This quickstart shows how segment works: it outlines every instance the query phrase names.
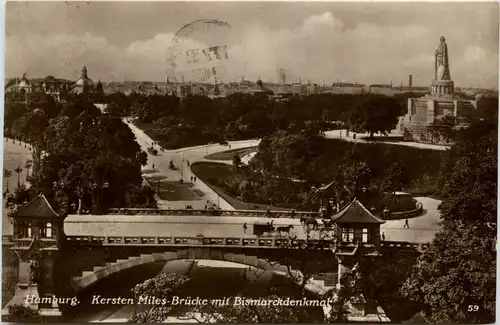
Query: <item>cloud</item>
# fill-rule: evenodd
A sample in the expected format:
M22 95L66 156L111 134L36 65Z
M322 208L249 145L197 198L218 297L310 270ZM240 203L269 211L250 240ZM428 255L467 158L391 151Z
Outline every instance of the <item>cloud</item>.
M313 15L304 20L302 27L302 31L307 33L311 33L315 31L316 27L321 26L325 26L333 28L339 30L343 27L343 23L339 20L334 17L330 12L326 12L320 15Z
M458 73L466 75L467 84L478 87L483 87L489 84L497 84L498 80L498 73L499 69L498 62L498 56L476 45L472 45L466 47L461 61L466 64L467 70L466 70L460 65L460 62L455 63Z
M65 32L45 35L33 34L24 37L23 33L6 35L6 76L19 76L27 70L31 77L50 75L77 79L82 65L87 64L91 78L109 80L163 80L171 71L168 52L176 51L177 78L181 69L187 80L192 78L191 69L210 68L215 65L225 67L217 70L217 79L225 81L245 79L255 80L259 77L264 80L279 81L279 69L285 69L288 82L296 82L300 76L303 81L309 79L318 83L340 80L365 83L388 83L392 80L396 85L402 80L407 81L409 72L414 75L414 84L425 86L430 83L433 71L433 56L440 36L424 24L392 25L359 22L348 30L342 21L331 12L307 16L302 22L293 27L274 29L260 23L248 23L228 32L226 36L213 39L200 37L201 32L173 43L173 33L160 33L148 39L138 40L122 47L112 44L105 38L94 33L73 34ZM497 54L477 45L469 45L454 41L452 37L447 37L450 48L451 73L457 85L480 84L484 86L496 86L498 75ZM199 49L198 55L202 58L201 50L216 45L227 45L228 60L190 62L187 50Z

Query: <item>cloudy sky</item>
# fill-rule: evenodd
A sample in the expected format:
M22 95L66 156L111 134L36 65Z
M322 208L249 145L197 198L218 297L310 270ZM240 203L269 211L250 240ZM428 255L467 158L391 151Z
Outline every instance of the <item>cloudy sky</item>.
M220 2L216 3L136 2L92 2L8 2L6 13L6 77L16 77L27 71L29 77L55 76L75 80L80 74L82 65L87 65L90 78L110 81L133 80L149 80L160 81L172 73L168 59L170 51L184 46L202 48L217 45L227 45L228 59L216 63L224 66L224 79L239 79L278 81L278 69L286 71L286 82L295 82L299 79L328 84L337 80L364 83L407 83L409 73L413 75L414 84L428 86L433 75L434 52L438 46L440 36L446 36L452 78L458 86L498 88L498 3L320 3ZM231 27L196 24L180 33L186 38L181 43L172 41L176 33L185 25L199 19L212 19L227 22ZM184 48L177 53L186 54Z

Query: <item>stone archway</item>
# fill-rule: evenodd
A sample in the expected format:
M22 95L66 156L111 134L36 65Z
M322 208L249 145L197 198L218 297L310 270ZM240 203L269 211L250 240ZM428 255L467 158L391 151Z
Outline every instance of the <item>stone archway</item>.
M72 278L71 283L72 288L78 293L100 280L124 270L137 266L157 262L166 262L170 261L191 259L196 260L214 260L231 262L250 266L259 269L273 272L277 274L290 277L287 266L276 263L254 256L242 254L228 253L220 251L215 251L208 248L188 248L188 249L158 253L146 254L142 254L137 257L130 257L127 259L118 260L114 263L109 263L104 266L96 266L93 271L83 273L81 277L76 277ZM328 289L316 284L312 284L306 287L307 290L322 294ZM295 275L299 276L300 272L292 270Z

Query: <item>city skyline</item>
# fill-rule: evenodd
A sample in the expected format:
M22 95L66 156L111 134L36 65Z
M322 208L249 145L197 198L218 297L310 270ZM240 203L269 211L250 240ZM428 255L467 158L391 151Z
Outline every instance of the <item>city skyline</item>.
M19 77L26 71L30 77L54 76L69 79L78 79L82 65L87 65L91 79L109 81L138 80L163 81L167 76L168 64L165 56L175 32L187 23L200 18L220 19L231 24L231 34L225 39L231 59L227 65L229 79L264 80L278 82L277 69L286 69L288 83L310 80L314 83L329 85L336 80L369 84L407 84L409 74L413 75L413 85L425 86L431 83L434 57L440 36L445 36L449 47L451 75L457 86L498 89L498 3L313 3L211 3L143 3L49 2L43 3L8 3L6 13L6 77ZM467 21L467 24L457 24L452 21Z

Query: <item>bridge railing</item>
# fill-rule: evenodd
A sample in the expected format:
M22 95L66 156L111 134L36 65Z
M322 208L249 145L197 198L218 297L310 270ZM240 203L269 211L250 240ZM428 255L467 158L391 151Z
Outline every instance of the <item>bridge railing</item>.
M283 211L273 210L269 211L261 210L224 210L202 209L178 209L174 210L166 209L130 208L112 208L114 209L109 209L108 214L131 215L192 215L215 216L242 216L261 217L284 218L318 217L320 216L318 212L306 211Z
M300 239L289 239L273 237L257 237L253 238L227 237L205 237L201 236L191 237L166 237L144 236L66 236L66 242L72 245L121 246L123 245L138 246L214 246L219 247L224 246L277 248L284 247L297 248L304 244L306 240ZM389 248L393 248L403 250L411 250L420 251L428 247L429 244L402 242L383 241L380 245L380 249ZM322 240L323 245L317 240L313 243L309 240L309 247L316 247L327 249L332 249L335 241L329 240Z
M417 243L405 242L385 241L381 241L380 245L382 249L383 248L393 248L404 249L415 250L420 251L428 248L429 247L429 243Z
M111 246L116 245L147 246L208 246L257 247L273 248L286 247L299 247L301 243L306 242L303 240L295 240L272 237L240 238L238 237L203 237L199 236L195 237L164 237L142 236L126 236L122 237L116 236L66 236L66 242L72 245L96 245ZM333 242L324 240L324 249L330 249Z

